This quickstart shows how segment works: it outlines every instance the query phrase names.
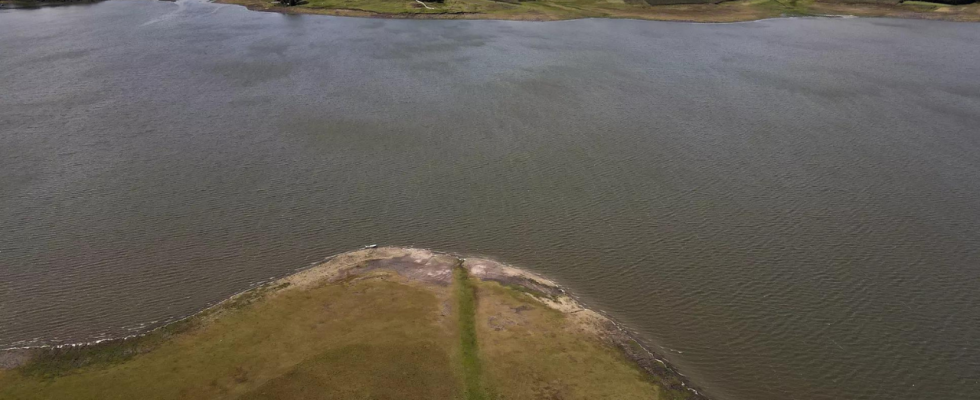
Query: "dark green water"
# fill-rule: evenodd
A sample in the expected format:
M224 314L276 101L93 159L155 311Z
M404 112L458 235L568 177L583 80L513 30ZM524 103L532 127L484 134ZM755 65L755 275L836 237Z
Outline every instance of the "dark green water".
M484 21L402 21L278 15L189 1L175 3L133 0L33 11L0 11L0 347L73 342L124 335L191 313L260 281L290 273L326 256L370 243L408 245L492 256L552 277L640 332L708 394L720 400L837 399L971 399L980 393L980 56L980 25L879 19L790 19L720 25L604 20L539 23Z

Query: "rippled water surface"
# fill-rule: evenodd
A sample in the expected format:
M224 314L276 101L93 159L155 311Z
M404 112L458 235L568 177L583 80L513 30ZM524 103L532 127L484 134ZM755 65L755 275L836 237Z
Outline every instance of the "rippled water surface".
M127 334L200 309L258 281L290 273L328 255L371 243L409 245L494 256L555 278L579 292L586 302L633 326L709 394L720 400L833 399L970 399L980 388L980 25L900 20L792 19L721 25L605 20L540 23L487 21L405 21L281 15L182 0L175 3L133 0L33 11L0 11L0 347L79 341Z

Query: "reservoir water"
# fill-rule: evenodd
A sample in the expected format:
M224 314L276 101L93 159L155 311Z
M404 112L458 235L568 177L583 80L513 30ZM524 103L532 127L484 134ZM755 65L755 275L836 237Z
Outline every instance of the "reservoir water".
M127 335L188 314L271 277L283 276L326 256L372 243L415 246L495 257L556 279L581 295L583 301L630 325L710 396L719 400L836 399L971 399L980 386L980 25L889 19L785 19L719 25L617 20L547 22L386 20L282 15L187 0L164 2L133 0L48 9L0 11L0 348L85 341Z

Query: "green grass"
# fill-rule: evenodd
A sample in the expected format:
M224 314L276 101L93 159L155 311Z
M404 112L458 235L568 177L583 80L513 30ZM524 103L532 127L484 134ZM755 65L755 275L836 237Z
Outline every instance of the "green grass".
M937 3L922 1L916 1L912 0L914 1L904 1L900 4L909 5L921 6L932 7L938 7L949 6L946 4Z
M685 398L658 394L660 388L642 371L625 358L621 351L598 339L584 326L572 320L568 315L545 306L524 292L493 282L476 282L481 299L477 306L477 331L481 338L480 352L484 367L484 380L493 383L493 388L500 398L536 399L541 398L582 399L626 399L671 400Z
M39 349L33 354L32 362L19 369L21 374L50 380L56 377L66 375L84 367L105 367L125 362L140 354L147 353L158 347L174 336L198 327L204 317L225 311L242 309L263 298L270 291L284 288L286 284L276 287L262 286L239 295L217 307L206 311L195 317L172 323L143 336L122 340L114 340L87 346Z
M481 366L476 327L476 307L477 303L476 290L468 275L467 270L458 264L454 269L454 278L455 294L458 306L458 327L460 342L460 354L464 378L466 399L471 400L482 400L488 398L481 379Z
M94 368L110 366L128 361L140 354L149 352L161 345L173 336L193 329L200 322L196 317L170 324L143 336L122 340L114 340L87 346L37 349L33 355L31 362L18 370L22 375L32 377L49 380L75 372L81 368L90 367Z
M774 13L779 13L780 15L793 16L805 16L812 15L812 13L807 6L808 2L799 0L766 0L752 4L756 7L770 10Z
M475 400L513 398L612 399L685 399L683 392L662 391L659 384L624 357L622 353L573 321L572 317L547 307L524 291L474 279L460 266L453 268L453 284L445 287L406 281L390 273L378 272L302 289L268 287L241 295L221 306L138 339L78 348L42 351L34 360L16 370L0 370L0 400L54 399L248 399L458 399Z
M184 332L167 337L164 332L126 343L53 352L18 369L0 372L0 399L118 399L351 398L450 399L459 397L458 378L451 359L457 345L448 317L439 316L438 288L424 288L377 279L332 284L313 289L285 291L269 298L246 297L247 301L234 303L217 315L200 316Z
M72 348L45 349L37 352L31 362L19 370L23 375L45 379L51 379L65 375L79 368L91 366L110 365L123 362L132 359L139 351L138 340L126 340L101 343L97 345Z

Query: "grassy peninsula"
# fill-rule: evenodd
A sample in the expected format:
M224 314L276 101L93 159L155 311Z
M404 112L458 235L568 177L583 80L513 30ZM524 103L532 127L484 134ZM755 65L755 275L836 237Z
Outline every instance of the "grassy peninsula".
M953 5L921 1L881 0L740 0L728 1L706 0L446 0L439 2L420 0L299 0L297 5L287 7L271 0L215 0L222 3L243 5L253 10L282 12L392 18L479 19L531 20L544 21L583 18L618 18L702 22L737 22L779 17L845 15L868 17L914 18L959 21L980 21L980 3Z
M0 361L0 399L283 399L702 399L680 377L610 320L581 306L553 282L490 260L458 257L419 249L379 248L340 254L315 267L236 296L193 317L136 338L77 347L7 352Z

